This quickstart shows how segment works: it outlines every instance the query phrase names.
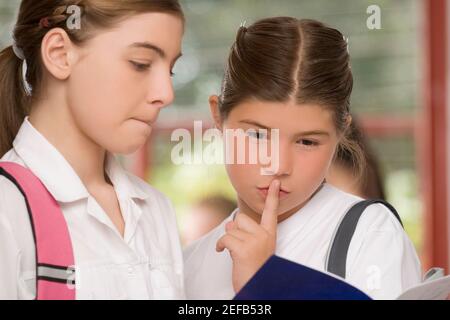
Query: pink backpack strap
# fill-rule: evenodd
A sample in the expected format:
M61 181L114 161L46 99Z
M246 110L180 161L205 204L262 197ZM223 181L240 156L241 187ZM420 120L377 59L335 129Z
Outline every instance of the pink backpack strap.
M32 227L36 251L36 273L37 277L36 300L75 300L75 265L72 244L66 221L58 204L39 179L29 170L18 164L9 162L0 162L0 175L4 176L15 184L24 197Z

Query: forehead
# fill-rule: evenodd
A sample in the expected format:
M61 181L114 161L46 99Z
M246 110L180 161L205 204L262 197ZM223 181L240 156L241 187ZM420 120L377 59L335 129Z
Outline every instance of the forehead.
M181 51L181 41L184 31L184 23L182 19L173 14L152 12L140 14L128 17L112 28L99 32L92 41L98 45L107 44L112 50L114 47L123 48L134 43L148 42L163 49L171 56L176 55Z
M292 133L301 131L322 130L331 132L334 131L333 113L324 107L317 104L299 104L291 102L286 103L272 102L267 102L252 100L237 105L229 114L227 121L235 123L241 122L245 120L251 120L259 123L269 128L276 128L287 133Z

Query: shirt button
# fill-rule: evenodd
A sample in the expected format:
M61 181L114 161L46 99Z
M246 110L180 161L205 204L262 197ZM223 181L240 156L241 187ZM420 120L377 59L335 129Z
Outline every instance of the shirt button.
M128 274L131 274L129 275L134 274L134 269L131 265L129 268L128 266Z

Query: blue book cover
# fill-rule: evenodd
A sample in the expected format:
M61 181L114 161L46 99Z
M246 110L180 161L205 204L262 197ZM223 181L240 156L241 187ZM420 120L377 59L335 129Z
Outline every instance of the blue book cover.
M234 298L234 300L371 300L371 298L363 292L340 279L331 275L282 258L277 256L272 256Z

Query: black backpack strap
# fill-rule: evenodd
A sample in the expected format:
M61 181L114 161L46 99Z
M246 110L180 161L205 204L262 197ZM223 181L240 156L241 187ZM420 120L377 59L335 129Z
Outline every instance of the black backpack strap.
M345 215L337 229L331 245L327 259L326 266L327 271L344 278L346 274L346 265L347 255L350 243L357 226L359 220L365 209L370 205L380 203L386 206L394 215L403 227L401 219L395 208L384 200L364 200L353 205Z

